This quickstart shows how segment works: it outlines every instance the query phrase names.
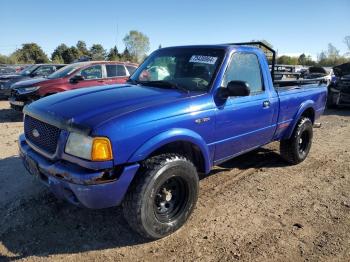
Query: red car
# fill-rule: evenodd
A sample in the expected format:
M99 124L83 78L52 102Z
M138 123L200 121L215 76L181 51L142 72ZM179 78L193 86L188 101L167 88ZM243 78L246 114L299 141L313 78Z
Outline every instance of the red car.
M20 110L27 104L46 96L65 91L86 87L119 84L125 83L131 74L137 69L138 65L129 63L115 62L99 62L93 61L91 62L84 62L71 64L66 66L50 75L46 78L39 78L18 82L11 86L11 95L9 99L12 108Z

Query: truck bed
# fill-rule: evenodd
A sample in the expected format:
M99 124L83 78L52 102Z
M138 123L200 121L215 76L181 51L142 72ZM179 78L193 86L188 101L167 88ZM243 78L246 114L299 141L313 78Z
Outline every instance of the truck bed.
M287 127L292 123L294 119L297 119L298 111L304 106L302 105L311 104L314 109L314 119L316 119L321 115L324 110L325 104L327 97L327 88L326 84L306 84L302 85L295 85L279 87L275 87L277 93L279 97L280 105L280 110L278 118L278 126L282 125ZM286 135L287 129L280 129L276 131L275 139L280 139Z

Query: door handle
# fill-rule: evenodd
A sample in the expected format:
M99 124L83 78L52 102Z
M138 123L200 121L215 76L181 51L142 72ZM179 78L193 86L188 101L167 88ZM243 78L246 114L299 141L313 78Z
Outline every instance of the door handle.
M263 104L263 108L269 108L271 103L269 102L271 101L264 101Z

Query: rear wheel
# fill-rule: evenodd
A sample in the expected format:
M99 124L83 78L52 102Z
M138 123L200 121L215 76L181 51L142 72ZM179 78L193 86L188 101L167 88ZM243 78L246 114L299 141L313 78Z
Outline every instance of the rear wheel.
M308 118L302 118L299 122L294 131L290 139L280 141L280 148L281 156L288 162L292 164L297 164L305 160L310 150L312 142L313 134L313 128L312 121Z
M123 207L124 217L132 228L144 237L152 239L156 239L164 237L179 229L187 220L194 208L197 200L198 192L198 176L195 168L191 162L182 156L174 154L164 154L150 158L143 163L140 171L135 178L124 200Z

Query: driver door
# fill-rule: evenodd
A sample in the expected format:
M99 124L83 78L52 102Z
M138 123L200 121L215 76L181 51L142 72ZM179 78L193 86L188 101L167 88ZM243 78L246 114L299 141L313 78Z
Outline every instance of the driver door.
M278 100L270 97L268 90L266 90L267 82L265 84L260 65L258 56L253 53L234 53L225 74L222 86L226 87L229 82L237 80L247 82L250 88L250 95L239 97L229 97L223 105L217 108L216 136L215 161L219 162L245 151L255 148L270 142L273 136L275 128L274 123L274 117L278 109Z

